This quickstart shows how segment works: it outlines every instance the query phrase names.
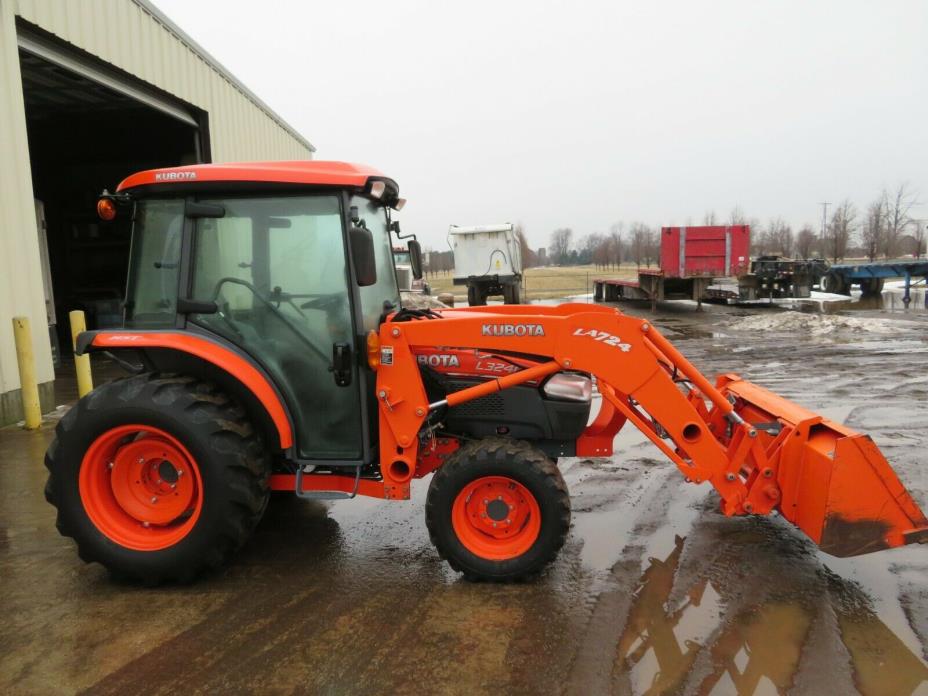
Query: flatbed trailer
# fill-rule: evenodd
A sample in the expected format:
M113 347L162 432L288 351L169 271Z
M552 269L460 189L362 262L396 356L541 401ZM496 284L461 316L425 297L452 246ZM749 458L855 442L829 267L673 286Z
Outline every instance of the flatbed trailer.
M649 300L653 311L657 302L672 298L684 298L696 301L698 308L717 277L737 276L747 271L749 263L750 229L749 225L731 225L727 226L666 227L661 230L661 259L659 268L638 268L638 280L594 279L594 300L611 302L623 300Z
M879 294L882 290L886 279L904 279L903 303L907 307L911 301L912 278L916 278L916 284L928 285L928 259L916 259L908 261L893 261L856 264L838 264L830 266L827 272L820 281L820 288L825 291L849 295L852 285L858 285L864 294ZM928 293L926 293L926 306L928 306Z
M686 278L666 277L661 268L651 269L638 269L638 280L606 279L594 279L594 301L599 302L614 302L624 300L650 300L652 310L656 308L656 303L670 298L691 299L696 301L698 308L715 278L710 276L694 276Z

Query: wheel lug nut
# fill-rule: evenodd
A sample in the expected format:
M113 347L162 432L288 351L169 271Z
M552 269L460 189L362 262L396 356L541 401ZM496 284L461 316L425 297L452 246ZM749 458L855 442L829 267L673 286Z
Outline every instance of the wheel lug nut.
M481 518L485 518L487 517L486 513L481 513Z
M492 525L494 527L492 528L496 528L497 527L497 523L495 522L494 521Z
M484 504L488 504L489 502L490 501L486 498L484 498L483 502Z
M511 519L508 519L508 517L505 521L507 525L511 524Z
M107 464L107 468L111 470L114 468L114 463L113 461L109 461Z
M143 459L145 458L139 457L138 462L140 464L144 464L145 460Z
M176 489L176 483L171 483L173 484L170 484L171 489Z
M150 527L150 523L146 521L143 521L142 524L143 527L148 528Z
M184 474L184 471L182 470L177 470L177 476L180 477Z
M163 480L159 478L158 480L157 478L157 484L160 485L163 483Z
M153 504L157 503L158 498L156 496L152 496L151 500L149 501Z

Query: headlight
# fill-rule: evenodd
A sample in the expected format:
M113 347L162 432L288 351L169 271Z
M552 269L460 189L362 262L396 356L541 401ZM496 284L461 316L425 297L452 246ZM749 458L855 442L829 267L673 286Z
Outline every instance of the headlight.
M582 402L590 402L592 397L592 382L590 378L576 373L557 373L544 384L543 390L546 395L554 399Z

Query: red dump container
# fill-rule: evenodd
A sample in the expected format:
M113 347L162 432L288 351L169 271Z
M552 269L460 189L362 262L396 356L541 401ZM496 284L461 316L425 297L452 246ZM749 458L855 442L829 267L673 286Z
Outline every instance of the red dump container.
M741 275L749 270L750 227L745 225L719 226L663 227L661 233L661 268L665 277L682 278L704 276L720 277Z

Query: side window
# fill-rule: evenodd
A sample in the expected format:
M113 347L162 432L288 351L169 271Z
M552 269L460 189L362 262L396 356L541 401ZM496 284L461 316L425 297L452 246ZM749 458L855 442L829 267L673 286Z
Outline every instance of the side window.
M357 206L361 220L372 233L374 243L377 274L377 282L373 285L360 288L363 322L365 331L377 330L385 300L399 308L400 301L394 266L392 247L384 208L364 197L354 197L351 202L351 206Z
M164 200L142 200L137 205L135 221L133 227L125 311L125 325L130 328L157 328L173 326L176 318L176 305L178 290L181 243L184 220L184 201L180 199Z

